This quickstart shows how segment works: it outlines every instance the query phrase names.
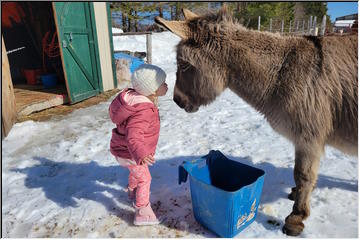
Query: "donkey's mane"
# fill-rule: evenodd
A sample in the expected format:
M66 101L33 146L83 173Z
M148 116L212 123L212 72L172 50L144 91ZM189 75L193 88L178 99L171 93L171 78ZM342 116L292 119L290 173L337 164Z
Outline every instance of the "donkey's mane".
M273 37L280 39L286 39L303 38L299 36L291 36L281 35L278 33L266 32L268 31L261 32L257 30L248 29L239 22L226 8L222 8L217 12L210 11L210 10L203 15L199 17L188 22L189 26L193 33L196 33L195 37L201 34L196 34L197 32L203 34L207 33L213 36L226 37L233 34L238 31L246 31L250 33L255 33L261 35Z

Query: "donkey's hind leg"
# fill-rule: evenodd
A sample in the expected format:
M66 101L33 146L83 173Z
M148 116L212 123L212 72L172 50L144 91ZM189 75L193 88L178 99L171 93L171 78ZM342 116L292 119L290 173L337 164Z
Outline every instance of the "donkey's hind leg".
M293 207L292 213L285 219L285 224L282 231L288 235L295 236L299 235L302 231L304 227L303 220L307 218L310 214L310 196L313 189L316 183L317 177L317 173L321 154L323 148L316 144L311 145L307 143L307 146L296 146L295 155L295 160L294 177L296 185L294 194L292 195L295 200Z

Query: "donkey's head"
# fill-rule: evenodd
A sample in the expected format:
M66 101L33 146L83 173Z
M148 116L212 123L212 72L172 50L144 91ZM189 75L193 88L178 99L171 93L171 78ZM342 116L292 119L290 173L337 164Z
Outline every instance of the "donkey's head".
M225 42L228 35L226 31L231 27L227 25L233 22L224 7L216 14L211 13L203 16L199 16L186 9L182 9L186 21L168 21L158 17L155 18L155 22L163 26L181 38L181 40L177 47L177 77L175 86L173 99L179 107L184 108L186 112L196 112L201 105L206 105L212 102L227 86L227 64L226 52L230 49Z

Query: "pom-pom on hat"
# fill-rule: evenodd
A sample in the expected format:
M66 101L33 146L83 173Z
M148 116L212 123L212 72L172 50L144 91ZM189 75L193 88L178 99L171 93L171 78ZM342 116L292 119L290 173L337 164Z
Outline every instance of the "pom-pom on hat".
M160 86L165 82L166 77L166 73L160 68L154 65L148 64L143 64L137 68L133 73L131 77L131 79L132 85L136 92L137 92L145 96L148 96L155 93Z

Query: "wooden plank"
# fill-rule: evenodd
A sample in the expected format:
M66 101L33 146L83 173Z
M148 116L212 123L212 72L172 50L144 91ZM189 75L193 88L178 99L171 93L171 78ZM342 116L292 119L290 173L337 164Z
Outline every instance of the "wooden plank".
M110 50L112 66L113 76L114 88L117 88L117 84L116 71L115 61L114 54L114 47L112 33L112 20L110 6L110 2L106 2L107 15L108 23L108 29L110 45Z
M101 68L100 55L99 51L100 51L97 34L98 36L96 25L95 13L94 6L95 2L91 2L93 3L89 3L90 9L90 17L92 29L92 38L94 42L94 48L96 67L94 63L93 70L94 68L96 72L98 77L98 88L93 90L97 90L97 94L101 92L104 92L103 83L103 77L101 73ZM91 41L88 42L91 43Z
M3 37L2 38L2 109L1 107L2 115L2 139L6 137L10 131L17 118L16 107L15 102L15 98L13 86L10 72L10 68L7 55Z
M66 91L65 86L58 86L52 89L45 89L41 86L33 85L15 85L14 92L16 100L16 110L19 117L43 110L69 102Z
M64 62L64 58L63 49L61 45L60 36L61 33L59 27L59 22L58 24L56 9L55 4L56 3L52 2L52 7L54 20L58 37L59 46L61 59L63 72L64 76L64 79L66 87L67 95L70 102L71 102L70 91L67 74L66 72L67 70Z

